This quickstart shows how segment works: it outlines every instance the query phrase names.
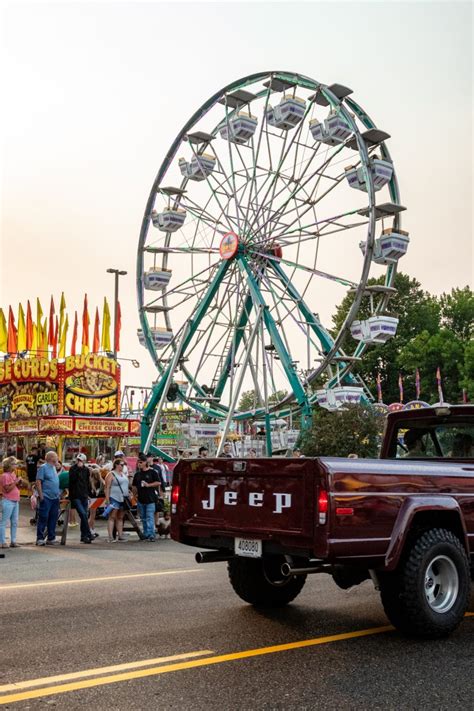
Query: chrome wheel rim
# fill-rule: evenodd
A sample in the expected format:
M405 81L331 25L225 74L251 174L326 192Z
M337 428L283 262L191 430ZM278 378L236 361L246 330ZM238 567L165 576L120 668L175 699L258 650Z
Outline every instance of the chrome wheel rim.
M431 609L438 613L446 613L451 609L457 600L459 588L459 576L454 562L446 556L441 555L434 558L428 566L425 575L424 586L424 590L427 602Z

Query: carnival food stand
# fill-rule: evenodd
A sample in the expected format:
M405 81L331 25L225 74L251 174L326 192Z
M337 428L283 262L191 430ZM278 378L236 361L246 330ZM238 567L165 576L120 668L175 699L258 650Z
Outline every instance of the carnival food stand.
M0 366L0 452L11 452L22 460L35 444L42 451L53 447L64 461L71 461L78 452L84 452L91 461L102 455L110 459L118 448L122 449L139 436L140 420L120 417L120 367L115 359L96 354L67 356L61 363L58 359L28 358L6 359Z

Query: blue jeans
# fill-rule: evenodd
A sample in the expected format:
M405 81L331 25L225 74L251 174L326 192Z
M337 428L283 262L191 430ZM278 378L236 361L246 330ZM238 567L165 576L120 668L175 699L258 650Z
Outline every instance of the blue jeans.
M81 540L88 538L92 538L91 532L88 523L88 498L76 498L71 501L72 507L77 510L78 514L80 518L80 524Z
M155 538L155 525L154 521L155 507L155 503L141 504L143 503L138 502L138 508L140 516L142 522L143 532L146 538Z
M56 534L56 527L59 511L59 499L49 499L44 497L39 506L37 529L37 540L43 540L45 535L45 529L47 526L47 537L49 541L54 541Z
M3 498L1 502L0 513L0 544L6 544L6 530L7 522L10 521L10 535L11 543L16 543L16 535L18 520L19 506L19 502Z

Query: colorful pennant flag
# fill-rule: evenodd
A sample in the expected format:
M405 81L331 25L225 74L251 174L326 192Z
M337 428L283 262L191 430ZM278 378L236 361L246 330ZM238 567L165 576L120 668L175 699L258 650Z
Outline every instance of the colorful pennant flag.
M85 294L83 311L82 322L82 342L81 353L86 355L90 352L89 341L89 328L90 320L88 312L88 307L87 294Z
M377 399L379 403L383 402L382 392L381 381L381 377L380 372L378 372L376 381L377 383Z
M38 342L37 347L40 348L42 329L42 323L43 311L40 302L39 298L37 298L37 316L36 320L37 332L37 336Z
M31 352L33 343L33 323L31 307L29 299L27 303L26 324L26 350Z
M17 351L17 331L14 318L13 312L11 306L9 308L8 335L7 338L7 352L12 355L16 355Z
M111 344L110 331L111 321L110 312L107 300L104 296L103 316L102 323L101 350L107 352L111 352Z
M120 303L121 302L117 301L116 314L115 319L114 342L114 350L117 354L120 349L120 342L121 320L121 310Z
M65 314L66 304L64 294L64 292L61 293L60 305L59 314L60 312L59 321L59 343L61 343L63 338L63 334L65 319Z
M48 342L48 346L53 346L54 342L55 328L55 310L53 296L51 296L50 307L49 319Z
M32 323L32 336L31 353L34 357L35 356L37 355L38 347L38 331L36 323Z
M55 323L53 336L52 351L52 357L53 359L57 358L58 345L59 333L59 324L58 317L56 314L55 319Z
M48 320L49 319L45 318L41 331L40 353L40 357L47 358L49 354L48 343Z
M76 355L76 347L78 331L78 318L77 311L75 311L75 315L73 331L71 347L71 355Z
M22 305L19 303L18 314L18 325L17 344L18 352L26 351L26 332L25 317Z
M440 367L438 367L436 373L437 386L438 390L439 401L440 403L444 403L444 396L442 386L442 381Z
M403 382L403 378L401 374L400 372L398 382L400 396L400 403L403 403L404 397Z
M416 399L418 400L420 399L421 389L421 384L420 373L418 368L416 368L415 378L416 394Z
M7 351L8 336L8 332L4 313L2 309L0 309L0 351L6 353Z
M93 335L93 340L92 353L98 353L100 349L100 337L99 332L100 326L99 319L98 308L96 307L95 319Z
M66 357L66 342L68 327L69 325L68 320L68 316L66 313L64 324L63 322L63 327L60 340L59 341L59 351L58 356L60 359Z

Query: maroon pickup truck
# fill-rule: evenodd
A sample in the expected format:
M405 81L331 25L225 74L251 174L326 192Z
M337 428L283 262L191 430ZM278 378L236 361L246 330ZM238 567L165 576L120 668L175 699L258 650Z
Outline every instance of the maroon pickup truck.
M199 563L227 561L230 581L236 593L245 601L257 606L280 606L291 602L303 588L307 574L330 573L338 586L347 589L370 578L380 592L384 609L392 624L407 635L432 638L448 635L461 622L469 602L474 548L474 406L465 405L396 412L388 416L380 459L307 458L215 459L180 460L173 473L171 537L182 543L206 549L196 554Z

